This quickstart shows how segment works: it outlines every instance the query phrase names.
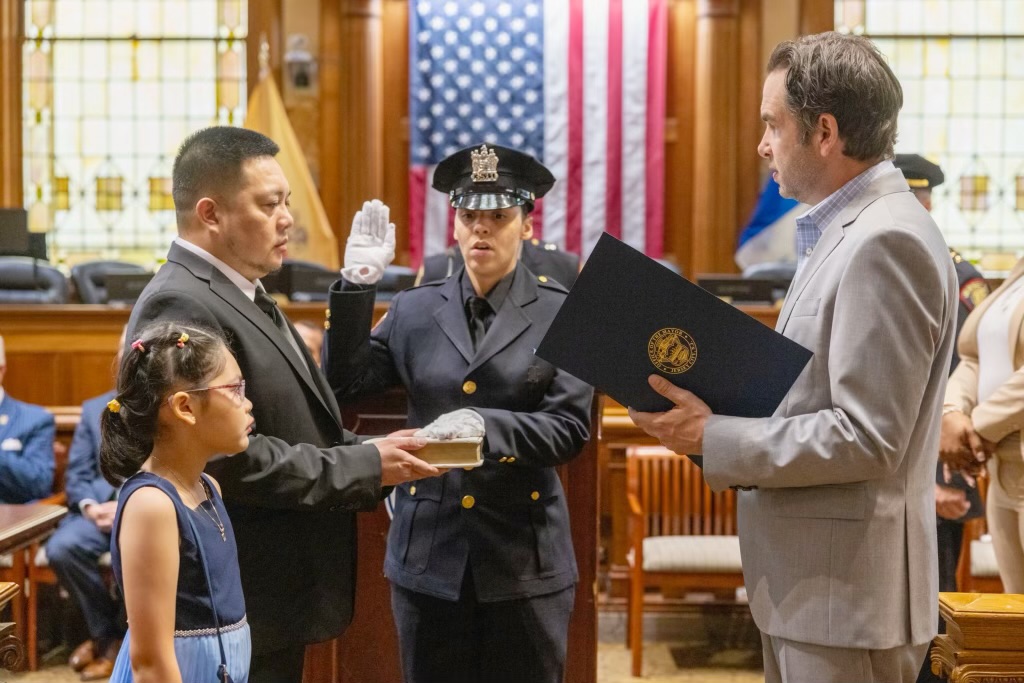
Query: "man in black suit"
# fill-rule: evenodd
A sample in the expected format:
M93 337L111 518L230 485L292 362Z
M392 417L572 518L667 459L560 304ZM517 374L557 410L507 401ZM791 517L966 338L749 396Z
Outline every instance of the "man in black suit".
M224 332L244 374L256 424L246 452L210 463L209 470L220 482L237 537L241 574L253 644L250 683L297 683L301 680L305 644L337 637L351 620L354 596L356 538L355 511L374 509L381 497L381 488L439 472L408 453L423 444L422 440L395 434L373 445L359 444L355 435L343 429L335 398L296 331L258 281L282 265L293 220L288 208L289 185L275 157L279 146L261 134L235 127L213 127L195 133L184 142L175 160L172 180L178 232L164 265L138 298L129 322L129 340L151 321L179 320L205 325Z

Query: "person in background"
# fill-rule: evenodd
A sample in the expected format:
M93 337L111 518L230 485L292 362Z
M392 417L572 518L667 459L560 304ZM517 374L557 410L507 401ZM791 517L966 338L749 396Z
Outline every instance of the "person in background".
M5 392L3 384L7 369L4 340L0 335L0 503L17 504L29 502L49 495L53 490L55 421L53 415L43 407L19 401Z
M47 542L45 548L48 562L62 585L76 602L86 622L89 638L74 649L68 663L83 681L104 680L110 676L124 633L120 612L120 600L114 598L103 577L99 564L100 557L110 551L110 534L117 506L117 489L104 478L100 469L101 417L116 392L112 390L83 402L80 418L72 439L65 479L65 488L69 513ZM123 330L117 348L114 372L120 366L125 335Z
M984 510L977 488L966 480L960 472L947 472L940 461L937 465L935 490L936 502L939 592L957 592L956 572L961 552L964 524L967 520L983 516ZM893 163L903 174L914 195L927 210L931 211L933 188L944 183L944 174L939 166L917 154L896 154ZM959 302L957 318L957 332L958 336L967 317L989 292L988 286L980 272L954 249L949 249L956 271L959 290ZM937 683L941 680L931 672L930 656L926 654L917 683ZM960 359L954 348L950 371L954 371ZM940 619L939 629L942 633L945 625Z
M236 683L248 682L251 647L233 529L216 482L202 471L213 457L234 455L246 448L253 425L252 403L245 398L246 382L224 339L209 328L175 323L157 323L143 329L125 353L119 369L116 395L107 403L101 419L100 467L108 482L120 490L110 546L114 574L125 600L129 629L110 676L111 683L184 683L230 680Z
M371 331L375 288L345 280L331 288L331 320L344 322L328 329L326 372L340 402L403 385L407 392L409 426L424 427L417 435L445 438L483 436L482 463L473 469L454 468L441 476L398 487L383 570L390 583L405 683L553 683L563 680L569 621L574 603L577 572L565 495L555 468L577 456L589 437L592 388L533 355L566 295L565 287L546 276L532 273L518 254L532 234L532 204L554 184L550 171L530 156L504 147L483 146L454 153L437 166L432 186L448 195L455 212L454 234L465 264L449 277L396 294L384 319ZM380 202L371 202L357 218L346 250L391 242L393 229ZM366 260L375 275L384 269L375 258Z
M735 488L744 578L753 619L761 631L766 683L901 683L915 680L938 623L934 481L943 399L955 335L957 304L956 274L943 236L891 160L904 93L877 46L864 37L828 32L779 43L769 58L761 108L765 131L758 148L780 186L780 193L813 207L797 218L798 267L776 329L814 354L772 417L753 418L715 415L700 398L655 374L648 377L651 386L675 405L663 413L629 412L635 423L676 453L702 455L704 477L713 490Z
M986 459L989 481L986 516L1000 577L1007 593L1024 593L1024 452L1022 448L1020 415L1024 408L1024 258L1014 266L1006 280L977 306L965 321L958 339L959 363L951 376L944 401L940 457L953 468L973 471Z

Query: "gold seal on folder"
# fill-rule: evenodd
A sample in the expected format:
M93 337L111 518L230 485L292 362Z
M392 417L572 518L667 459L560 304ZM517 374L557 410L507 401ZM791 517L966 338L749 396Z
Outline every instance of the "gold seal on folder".
M655 367L663 372L671 374L678 374L688 371L696 362L698 349L695 341L687 332L678 328L662 328L653 334L649 340L648 349L649 358Z

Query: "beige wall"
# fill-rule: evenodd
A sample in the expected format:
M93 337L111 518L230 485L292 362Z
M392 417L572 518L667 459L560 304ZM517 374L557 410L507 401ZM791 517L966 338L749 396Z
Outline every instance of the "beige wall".
M285 76L281 85L281 91L290 120L305 154L315 183L320 187L320 130L319 77L315 77L308 88L298 89L293 86L290 79ZM303 34L309 39L310 50L319 63L320 49L320 0L288 0L283 3L282 14L283 49L287 50L290 35ZM280 57L283 63L284 55Z

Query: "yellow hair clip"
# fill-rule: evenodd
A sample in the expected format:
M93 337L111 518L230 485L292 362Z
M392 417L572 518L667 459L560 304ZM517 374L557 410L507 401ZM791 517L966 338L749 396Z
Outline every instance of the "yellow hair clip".
M119 413L121 408L120 402L116 398L109 401L106 406L109 411L113 413Z
M178 348L184 348L185 343L189 341L189 335L186 333L182 333L179 338L176 344Z

